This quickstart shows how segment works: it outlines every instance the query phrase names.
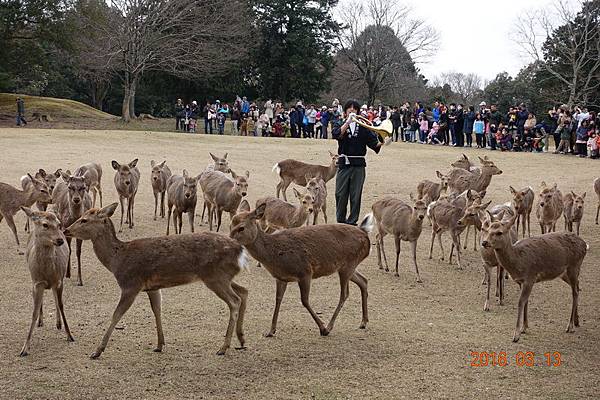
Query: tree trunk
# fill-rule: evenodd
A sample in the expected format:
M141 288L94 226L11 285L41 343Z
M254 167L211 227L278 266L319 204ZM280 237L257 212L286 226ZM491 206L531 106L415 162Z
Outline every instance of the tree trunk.
M130 101L129 107L130 119L136 119L135 108L135 102L136 84L136 80L134 79L132 83L132 88L131 86L130 92L129 103Z
M124 88L124 95L122 107L122 120L125 122L130 122L130 120L136 118L135 111L135 96L137 84L139 80L139 75L132 75L126 72L125 76L125 80L123 84Z

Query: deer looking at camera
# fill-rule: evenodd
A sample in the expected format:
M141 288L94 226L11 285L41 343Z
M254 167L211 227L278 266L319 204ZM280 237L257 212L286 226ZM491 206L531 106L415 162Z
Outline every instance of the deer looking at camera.
M510 190L513 197L512 204L517 215L516 228L518 235L519 225L522 220L522 236L525 237L526 229L528 237L531 237L530 226L530 219L534 201L534 193L531 187L524 188L517 191L510 185Z
M211 153L209 154L213 160L213 163L208 164L204 171L204 172L215 171L219 171L227 174L231 172L227 159L228 153L225 153L222 157L218 157ZM207 208L207 204L204 200L202 215L201 216L201 223L204 223L205 212ZM202 181L200 181L201 187L204 192L204 188L202 185Z
M48 174L45 170L40 168L35 174L35 178L44 181L48 187L51 196L56 185L56 181L60 176L61 169L57 169L54 173ZM52 201L48 202L42 201L37 201L35 204L38 210L42 211L46 211L49 205L52 204ZM23 176L21 179L21 185L23 190L27 191L31 181L28 176ZM27 219L24 231L29 232L29 219Z
M153 219L156 221L157 217L158 199L160 196L160 209L159 214L161 218L165 218L165 195L167 191L167 182L172 174L170 168L166 164L166 160L158 164L152 159L150 163L151 167L151 181L155 203Z
M331 163L327 166L309 164L299 161L291 159L287 159L279 162L273 166L273 170L280 177L280 181L276 187L276 197L279 198L281 192L284 200L287 201L286 190L292 182L304 188L307 184L306 176L321 178L326 183L334 177L337 171L337 164L338 156L330 151Z
M552 187L547 186L546 182L542 182L539 197L536 213L540 226L542 234L555 231L557 221L563 213L564 204L562 194L555 183Z
M32 222L33 228L27 244L26 257L33 285L33 314L27 337L19 356L28 356L30 343L35 325L43 326L42 307L44 290L49 289L53 290L56 306L56 328L61 330L63 322L68 342L74 342L65 316L62 297L63 289L63 281L66 271L69 251L65 243L65 238L60 228L60 221L52 212L36 211L23 207L22 209Z
M182 214L187 212L191 231L194 234L194 225L195 211L197 200L197 185L199 177L190 177L184 168L183 175L174 175L170 177L167 184L168 200L168 205L167 228L166 235L169 235L169 230L171 215L174 206L173 217L173 225L176 234L181 234L182 224Z
M264 216L266 206L264 203L251 212L243 211L234 216L230 229L230 237L235 239L246 248L249 252L276 280L276 302L270 331L265 336L270 337L275 334L280 306L288 283L297 282L300 289L302 305L307 309L318 326L321 335L326 336L332 331L335 321L349 294L349 280L360 287L362 299L362 320L360 328L365 329L368 322L367 301L367 279L355 269L368 256L370 248L368 233L372 226L372 216L368 214L358 227L342 224L314 225L278 231L272 234L264 233L257 222ZM335 273L339 275L341 291L339 302L327 327L312 308L309 301L309 296L312 280ZM347 244L351 249L339 244Z
M216 354L223 356L230 346L234 327L242 349L245 342L243 330L243 323L248 292L245 288L233 282L233 278L247 265L247 255L240 244L226 236L210 233L191 234L139 239L128 242L121 242L116 235L114 225L110 219L117 207L117 202L102 209L90 209L78 220L66 229L65 234L79 239L92 241L94 251L99 260L114 276L121 291L120 300L113 314L110 325L97 349L92 353L91 358L98 358L105 349L116 325L133 303L138 294L143 291L147 293L155 319L158 337L156 352L161 352L165 343L162 326L161 313L161 289L201 281L229 306L229 320L224 343Z
M312 177L306 176L307 183L306 188L308 192L312 195L314 201L313 208L313 225L317 225L317 219L320 212L322 211L325 224L328 221L326 208L327 204L327 195L326 182L322 179L318 177ZM309 220L308 218L306 224L309 225Z
M137 193L140 177L139 169L136 167L138 160L137 158L127 164L121 164L114 160L111 163L113 168L116 172L114 178L114 182L119 198L121 213L121 220L119 228L119 232L122 232L124 209L124 201L127 201L127 206L125 222L131 230L134 226L133 218L134 216L134 207L135 197Z
M575 225L576 233L579 237L580 227L581 221L583 216L586 193L585 191L582 195L577 195L572 191L566 194L563 198L564 205L563 214L564 212L565 231L573 232L573 225Z
M92 207L96 207L96 195L98 192L100 204L100 207L102 207L102 191L101 184L102 172L102 168L100 164L92 162L90 162L79 167L73 172L72 176L81 176L85 178L85 182L88 188L88 191L92 192L93 198L92 203Z
M572 302L571 315L566 331L573 332L575 327L579 327L578 302L580 269L587 252L587 245L582 239L572 233L550 233L523 239L513 244L511 237L511 230L516 220L515 214L508 221L487 222L482 240L482 247L493 249L500 264L521 287L521 292L518 304L517 322L512 341L516 343L528 327L527 309L529 296L535 283L552 280L560 277L571 287L572 295Z

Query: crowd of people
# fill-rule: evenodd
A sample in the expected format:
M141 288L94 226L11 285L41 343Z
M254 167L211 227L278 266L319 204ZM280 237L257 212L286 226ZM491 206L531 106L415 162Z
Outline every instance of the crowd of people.
M407 103L391 107L380 104L376 107L363 104L358 112L375 126L388 118L393 125L392 140L444 146L487 148L491 150L537 152L548 151L549 145L553 139L556 148L555 153L577 155L584 157L598 158L600 145L599 116L585 107L561 105L556 106L539 116L529 110L525 104L516 105L503 114L495 104L480 103L477 107L460 104L436 102L429 107L418 101L413 104ZM197 133L197 120L202 119L204 123L204 134L233 134L247 136L259 136L327 139L336 122L343 118L342 108L338 100L334 99L330 106L310 104L305 106L301 101L286 108L283 103L267 100L260 108L256 102L249 102L247 98L238 96L232 105L217 100L213 103L207 102L201 109L194 100L189 106L178 100L176 106L176 130Z

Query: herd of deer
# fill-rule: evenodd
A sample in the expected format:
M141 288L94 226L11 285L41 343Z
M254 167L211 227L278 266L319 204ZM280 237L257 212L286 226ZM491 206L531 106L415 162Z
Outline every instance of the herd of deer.
M43 291L51 288L55 296L57 328L64 326L69 341L73 341L64 312L62 294L64 277L70 277L71 239L76 239L77 285L83 285L81 270L81 248L84 240L90 240L97 258L114 276L121 290L121 296L108 329L92 358L96 358L103 352L116 325L141 291L147 292L155 318L158 338L157 352L165 346L161 317L161 289L201 281L229 306L230 315L225 340L217 354L224 354L230 346L234 328L241 348L245 345L243 326L248 290L232 280L249 262L248 252L276 279L276 299L271 328L265 336L275 335L280 305L288 283L298 282L302 303L318 326L321 335L328 336L349 293L349 280L359 286L362 298L362 329L368 324L367 279L355 269L370 253L369 233L374 225L379 269L389 270L383 239L388 234L395 238L395 275L399 276L399 258L401 241L411 242L416 281L421 283L417 262L417 243L427 216L431 224L430 260L436 236L444 259L441 235L447 231L453 240L449 258L451 264L454 251L461 269L461 233L467 229L464 245L466 250L469 230L473 226L474 250L480 249L487 287L484 311L490 310L491 275L496 267L496 295L503 303L505 271L521 286L514 342L527 327L527 303L534 283L560 278L571 286L573 301L567 332L578 326L579 272L588 247L579 236L585 196L570 192L563 196L558 188L542 182L536 212L542 235L531 237L530 220L535 195L530 187L517 190L510 186L511 202L489 208L491 201L482 202L492 177L503 172L485 156L476 167L464 154L451 165L452 169L446 174L436 171L438 181L421 181L410 204L389 196L372 204L372 210L357 227L343 224L327 224L326 202L326 183L335 176L338 156L330 152L331 162L326 167L289 159L279 162L273 168L281 180L276 187L276 197L259 198L252 210L247 200L249 172L239 175L230 169L226 153L222 158L211 154L213 161L198 176L192 176L184 169L182 175L173 175L165 162L150 161L152 187L155 200L154 220L165 217L165 195L167 199L166 235L124 242L119 239L111 219L119 203L102 206L101 165L94 163L85 164L72 172L59 169L52 174L41 169L33 176L28 174L21 179L21 189L0 182L0 220L5 219L13 233L19 250L20 245L13 217L20 209L25 212L30 235L25 254L32 279L34 304L31 324L21 355L27 355L34 326L43 324ZM119 197L121 213L119 233L125 225L133 229L135 198L141 181L137 159L125 164L112 160L115 187ZM311 307L309 300L311 280L336 273L340 276L340 300L327 326ZM198 184L202 192L209 230L220 230L224 210L230 214L230 236L212 232L194 233ZM288 203L286 191L292 183L305 188L302 192L294 188L297 204ZM182 235L182 216L187 214L192 234ZM598 198L596 225L600 211L600 178L593 183ZM555 233L557 220L563 215L566 232ZM321 211L326 224L317 225L317 217ZM171 220L176 234L169 236ZM520 224L523 239L517 242ZM96 193L101 207L96 209ZM29 208L35 203L38 211Z

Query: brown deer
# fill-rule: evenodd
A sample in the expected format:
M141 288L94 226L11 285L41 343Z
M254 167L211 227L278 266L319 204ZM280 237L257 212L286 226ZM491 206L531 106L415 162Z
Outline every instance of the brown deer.
M277 173L281 181L277 184L276 191L276 197L279 198L281 192L285 201L287 201L286 190L292 182L300 186L307 186L306 176L322 178L326 183L333 178L337 171L337 165L338 155L334 154L330 151L331 162L328 166L314 165L291 159L287 159L276 163L273 167L273 171Z
M114 276L121 290L120 300L113 314L110 325L97 349L92 353L91 358L98 358L104 350L116 325L133 303L139 293L145 291L148 295L156 323L158 338L156 352L161 352L165 343L162 326L161 313L161 289L201 281L229 306L229 320L224 343L217 354L224 355L231 343L231 338L234 328L241 347L244 347L243 323L248 292L245 288L233 282L233 278L247 265L248 258L242 246L235 241L225 236L211 233L204 233L139 239L128 242L122 242L117 238L111 218L117 207L117 202L104 208L89 210L65 231L65 235L92 241L94 252L100 261Z
M59 182L55 188L53 196L56 207L57 215L63 227L67 227L81 217L85 211L91 208L92 204L85 178L80 176L73 176L69 175L65 172L62 173L63 182ZM82 240L76 239L76 251L78 271L78 278L77 285L82 287L81 260ZM67 279L71 277L71 237L66 237L69 253L66 275Z
M530 226L530 219L534 201L534 193L531 187L524 188L518 191L511 186L510 185L510 190L513 197L512 204L517 215L516 228L518 235L519 225L522 221L522 236L525 237L526 229L528 237L531 237Z
M428 204L439 199L441 194L445 194L448 187L448 176L444 175L440 172L436 170L436 174L440 181L441 182L433 182L429 180L424 180L420 182L417 187L417 200L424 200Z
M306 176L307 183L306 188L308 192L312 195L314 202L313 221L313 225L317 225L317 218L321 210L326 224L328 222L327 217L327 213L326 209L327 205L327 195L326 182L322 179L318 177L312 177ZM309 220L307 218L307 225L309 224Z
M343 224L315 225L283 230L270 234L264 233L257 222L262 219L266 206L262 204L252 212L242 212L234 216L231 225L230 236L246 247L251 255L264 266L276 280L276 302L270 331L265 336L272 337L276 332L278 316L281 302L289 282L298 282L302 304L308 311L318 326L321 335L326 336L330 333L337 317L349 294L349 280L360 286L362 300L362 320L360 328L365 329L368 322L367 301L367 279L355 269L368 256L370 248L368 233L372 226L372 216L368 215L361 223L359 227ZM311 283L313 279L334 274L338 272L341 290L339 302L327 327L310 305L309 298Z
M448 173L448 185L450 193L460 193L466 190L471 189L478 192L486 190L490 183L493 176L502 174L502 171L490 160L479 157L481 165L481 174L472 173L464 169L455 168Z
M596 178L594 181L594 190L598 198L598 203L596 216L595 221L596 224L600 223L598 222L600 211L600 178Z
M463 153L462 155L457 158L457 160L450 164L454 168L466 169L464 170L466 170L473 173L480 174L481 172L480 168L476 166L473 162L471 162L469 158ZM488 160L488 156L487 155L482 159L487 160Z
M216 230L219 231L222 219L222 214L224 211L229 212L231 219L234 216L243 197L247 196L249 172L247 170L243 176L239 176L231 170L232 180L223 173L219 171L205 171L200 176L199 181L203 189L205 201L207 205L209 213L209 229L212 231L215 214L217 219L217 226Z
M517 322L512 342L517 342L528 326L527 310L528 306L528 300L534 284L538 282L549 281L560 277L571 286L573 299L570 319L566 331L571 333L579 324L578 306L579 284L579 276L582 263L587 251L587 245L582 239L572 233L552 233L523 239L513 244L511 237L511 229L516 220L516 214L507 221L493 222L486 228L482 242L483 247L493 249L500 264L521 287L521 292L518 304Z
M580 227L581 221L583 216L586 193L585 191L582 195L577 195L572 191L564 195L563 200L564 207L563 209L565 225L565 231L573 232L573 225L575 225L576 233L579 237Z
M218 157L211 153L209 154L213 160L213 163L207 165L204 172L211 171L218 171L222 172L226 174L231 172L227 159L228 153L224 153L223 157ZM204 221L205 213L207 207L206 201L204 201L202 214L201 217L201 223L205 222ZM202 190L204 189L201 184Z
M158 164L153 160L151 160L151 181L155 203L153 220L157 220L158 199L160 195L160 209L159 214L161 218L165 218L165 196L167 189L167 182L172 175L171 171L164 161Z
M65 238L60 228L60 221L53 213L41 211L33 211L28 208L22 207L22 209L31 220L34 225L27 245L26 258L32 280L33 310L32 319L26 340L19 356L28 356L30 343L34 328L37 322L39 326L43 326L42 307L44 290L49 289L53 290L56 306L56 327L60 330L63 322L69 343L74 341L65 316L62 297L63 289L63 281L67 267L67 262L69 251L65 243Z
M469 234L469 229L472 225L474 227L473 244L473 250L478 251L477 234L479 231L480 233L482 228L481 223L481 219L485 210L491 203L491 201L487 202L482 207L481 202L479 199L467 206L462 217L459 219L458 224L459 226L463 226L467 228L463 249L467 249Z
M170 177L167 184L168 200L168 205L167 228L166 235L169 235L169 230L171 215L174 206L173 219L174 230L176 234L181 234L182 226L182 214L187 212L191 231L194 234L194 225L195 211L197 200L197 184L199 177L190 177L184 168L182 176L178 175L174 175Z
M48 186L49 192L52 195L54 188L56 185L56 181L60 176L61 169L57 169L54 173L48 174L45 170L40 168L36 174L34 175L36 179L43 180L46 184ZM23 190L27 191L31 181L28 176L24 175L21 179L21 185ZM35 203L38 210L42 211L46 211L49 204L52 204L52 202L46 202L38 201ZM29 232L29 219L27 219L24 231Z
M371 206L377 229L376 239L377 243L378 267L383 270L381 259L382 252L385 265L385 270L389 272L387 259L384 248L384 237L388 234L393 235L395 244L396 256L395 276L399 276L398 268L401 240L411 242L413 263L418 283L422 282L418 269L416 258L417 241L421 234L423 221L427 211L427 205L425 201L421 199L414 199L411 192L410 198L413 202L413 207L398 199L388 197L376 202Z
M26 190L20 190L8 184L0 182L0 223L4 218L7 224L13 233L17 246L17 250L18 254L25 254L20 249L20 244L14 220L14 215L23 207L31 207L35 202L39 201L47 203L53 201L50 193L48 187L44 181L35 178L28 173L27 176L31 183Z
M555 231L557 221L563 213L564 204L562 194L555 183L552 187L548 187L546 183L542 181L536 213L541 229L542 234Z
M293 188L294 193L299 202L297 207L285 201L272 197L266 197L258 199L256 203L257 208L264 203L266 207L260 222L261 226L265 232L271 232L278 229L286 229L299 227L305 224L308 220L309 216L314 210L314 199L310 193L301 194L299 191Z
M111 162L112 166L116 171L114 178L114 183L119 196L120 207L121 211L121 220L119 230L122 233L124 209L124 200L127 200L127 213L125 222L131 230L134 226L134 221L133 223L135 197L137 193L140 177L139 169L136 167L138 160L137 158L127 164L121 164L114 160Z
M78 167L73 173L73 176L80 176L85 177L88 190L92 192L93 196L92 207L96 207L96 195L99 194L100 207L102 207L102 191L101 184L102 172L102 168L100 164L91 162Z

